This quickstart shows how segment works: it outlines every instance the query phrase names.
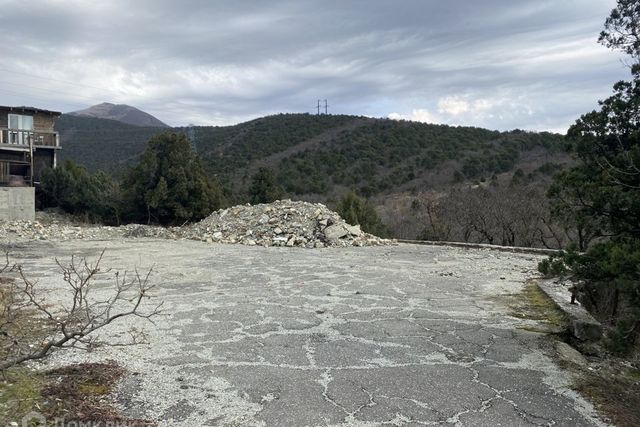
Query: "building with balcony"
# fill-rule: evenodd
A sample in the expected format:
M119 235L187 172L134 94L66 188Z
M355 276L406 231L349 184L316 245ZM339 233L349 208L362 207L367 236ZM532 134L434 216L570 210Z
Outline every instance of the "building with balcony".
M42 171L48 168L56 166L58 151L60 147L58 133L54 131L54 122L62 113L30 107L16 107L0 106L0 221L15 220L35 220L35 187L39 184Z
M21 187L32 187L38 185L41 173L44 169L57 166L57 153L60 148L58 133L54 131L55 120L62 113L30 107L18 107L0 106L0 186Z

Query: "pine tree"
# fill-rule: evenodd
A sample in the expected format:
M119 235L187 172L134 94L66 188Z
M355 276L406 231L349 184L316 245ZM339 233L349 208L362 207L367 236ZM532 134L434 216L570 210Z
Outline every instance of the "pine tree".
M156 136L150 140L138 164L128 171L123 180L125 207L125 214L128 220L138 222L169 224L178 224L203 218L221 206L223 197L220 185L210 182L201 164L192 151L190 143L184 135L173 133L164 133Z
M604 30L600 35L599 42L611 48L621 50L631 56L631 81L621 81L615 84L613 95L600 103L599 109L583 115L569 130L568 135L572 149L579 161L576 166L558 175L549 191L555 214L564 220L573 222L579 234L579 249L584 251L593 237L601 238L583 254L569 253L562 259L575 279L579 280L583 303L601 318L618 324L617 331L610 335L611 350L621 351L631 349L640 330L640 221L640 34L638 30L640 22L640 0L618 0L617 6L606 21Z
M253 204L268 203L272 202L281 198L283 193L281 189L277 186L273 172L269 169L265 167L260 167L256 173L252 176L249 191L250 202Z
M372 205L366 200L357 196L354 192L348 192L343 196L338 204L336 211L346 222L352 225L360 225L362 230L381 237L385 237L389 234L387 228L380 218Z

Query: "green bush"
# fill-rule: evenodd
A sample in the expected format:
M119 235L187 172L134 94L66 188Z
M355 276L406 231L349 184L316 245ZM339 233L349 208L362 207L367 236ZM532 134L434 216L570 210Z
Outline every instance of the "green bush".
M338 204L336 211L346 222L352 225L360 225L362 230L380 237L385 237L389 234L387 228L379 217L373 206L366 200L359 197L353 192L349 192L342 197Z
M39 193L39 203L41 208L58 207L69 213L83 218L88 221L101 222L109 224L120 224L120 217L121 205L119 184L101 170L93 174L89 174L86 169L68 159L62 166L54 169L48 169L43 172L41 179L41 185Z
M567 269L566 265L562 256L557 256L553 255L548 258L541 261L538 265L538 269L544 276L548 278L553 277L563 276L567 274Z

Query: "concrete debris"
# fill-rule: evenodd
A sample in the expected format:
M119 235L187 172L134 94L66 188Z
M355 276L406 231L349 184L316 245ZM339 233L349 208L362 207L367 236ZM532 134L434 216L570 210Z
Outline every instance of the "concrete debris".
M38 212L35 221L18 221L0 222L0 241L6 241L15 236L31 240L53 240L139 238L190 239L211 243L238 243L247 245L300 247L313 248L359 246L373 246L393 244L395 241L383 239L363 232L359 225L349 225L336 213L321 204L283 200L268 204L252 205L241 205L217 211L200 222L179 227L165 227L136 224L114 227L76 222L68 216L55 211Z
M359 225L353 226L349 225L336 213L321 204L284 200L266 204L237 206L215 212L198 223L181 228L179 232L181 237L206 241L210 239L217 242L267 246L295 246L313 248L332 246L373 246L393 243L384 239L362 232Z
M584 367L588 366L588 362L584 356L580 352L564 342L560 341L556 343L556 349L558 356L564 360L572 363L579 366Z

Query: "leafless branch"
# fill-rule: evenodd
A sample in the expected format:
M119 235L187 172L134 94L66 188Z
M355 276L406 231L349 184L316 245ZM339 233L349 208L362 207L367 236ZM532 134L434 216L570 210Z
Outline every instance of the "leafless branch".
M37 281L31 280L25 272L22 266L13 266L18 275L2 293L0 317L0 354L4 360L0 361L0 372L26 361L44 358L54 350L64 348L92 348L98 345L124 345L108 341L100 341L95 338L95 332L123 317L132 316L150 320L160 313L161 303L143 308L144 301L151 298L150 291L154 288L148 283L152 269L142 276L137 270L133 276L116 273L113 293L104 300L93 298L92 293L94 280L100 271L100 264L104 255L104 250L93 264L85 258L77 260L73 256L69 264L64 264L56 259L69 294L69 299L62 304L54 304L42 296ZM140 343L145 336L139 331L131 329L132 344ZM8 271L10 263L6 254L6 262L0 273Z

